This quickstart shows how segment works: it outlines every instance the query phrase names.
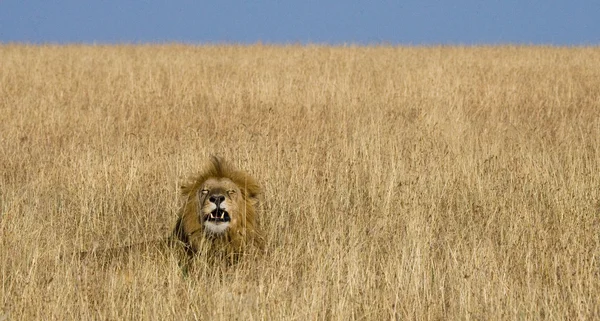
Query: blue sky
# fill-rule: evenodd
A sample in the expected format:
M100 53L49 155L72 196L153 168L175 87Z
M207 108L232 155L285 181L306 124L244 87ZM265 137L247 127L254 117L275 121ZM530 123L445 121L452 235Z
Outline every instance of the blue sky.
M353 0L317 1L243 1L239 0L209 1L160 1L156 0L138 1L78 1L0 0L0 42L51 43L153 43L180 42L197 44L208 43L264 43L375 44L425 45L448 44L472 45L483 44L600 45L600 1L553 1L530 1L526 0L486 1L465 0L445 1L357 1Z

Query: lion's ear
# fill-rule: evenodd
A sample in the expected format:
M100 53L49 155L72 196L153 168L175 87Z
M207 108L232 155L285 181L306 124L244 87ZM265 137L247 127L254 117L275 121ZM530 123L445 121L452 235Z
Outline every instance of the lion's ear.
M244 189L244 195L246 196L247 200L256 205L257 204L260 202L260 194L256 191L248 189Z
M249 192L248 194L249 198L257 202L259 201L259 193L253 192Z
M180 193L182 196L186 196L189 195L193 188L194 187L190 184L184 184L180 186Z

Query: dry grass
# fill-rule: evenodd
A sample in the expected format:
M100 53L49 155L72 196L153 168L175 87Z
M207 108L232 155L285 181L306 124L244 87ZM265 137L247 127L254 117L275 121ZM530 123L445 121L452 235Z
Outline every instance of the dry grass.
M247 320L534 319L592 319L600 317L600 54L599 48L507 47L364 48L241 46L43 46L1 45L0 54L0 318L21 319L243 319ZM261 222L268 239L268 256L227 268L213 266L200 259L190 277L183 277L173 258L138 252L125 262L93 267L58 255L99 245L116 246L166 235L173 226L179 204L178 186L187 175L200 169L211 154L220 155L258 178L266 190Z

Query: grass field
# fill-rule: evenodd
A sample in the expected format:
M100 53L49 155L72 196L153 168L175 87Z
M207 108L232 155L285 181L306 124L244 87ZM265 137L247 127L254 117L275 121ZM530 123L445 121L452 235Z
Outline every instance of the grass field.
M600 49L537 47L383 47L263 46L33 46L0 44L0 320L40 319L271 320L454 320L545 319L586 320L600 318ZM267 254L230 267L214 266L199 259L189 277L184 277L172 257L143 252L107 265L89 265L68 256L75 251L129 244L166 236L173 227L181 200L177 189L187 176L203 168L210 155L218 155L257 178L265 190L259 221L267 238Z

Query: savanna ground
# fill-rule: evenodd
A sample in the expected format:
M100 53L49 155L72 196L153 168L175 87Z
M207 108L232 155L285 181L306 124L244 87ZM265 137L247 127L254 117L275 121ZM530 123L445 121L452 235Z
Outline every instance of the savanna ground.
M600 317L600 52L599 48L513 47L382 47L262 46L36 46L0 45L0 319L157 319L243 320L592 319ZM259 221L267 238L266 255L246 258L233 267L215 266L198 258L193 271L184 278L173 257L142 252L106 265L77 261L69 252L107 246L118 246L167 235L174 224L180 201L177 189L187 176L201 169L211 155L219 155L258 178L265 190Z

